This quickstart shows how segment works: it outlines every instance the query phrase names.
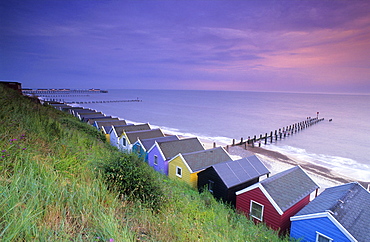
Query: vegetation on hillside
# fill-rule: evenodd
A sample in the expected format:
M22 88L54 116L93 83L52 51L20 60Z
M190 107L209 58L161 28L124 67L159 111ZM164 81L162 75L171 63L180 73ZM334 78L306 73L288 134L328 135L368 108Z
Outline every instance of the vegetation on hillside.
M105 142L104 137L92 127L79 121L70 115L40 104L29 98L21 96L14 91L0 86L0 240L5 241L163 241L286 241L289 239L279 238L275 232L262 225L256 225L243 215L237 213L231 208L217 201L208 193L200 194L184 183L173 181L157 173L134 155L121 153Z

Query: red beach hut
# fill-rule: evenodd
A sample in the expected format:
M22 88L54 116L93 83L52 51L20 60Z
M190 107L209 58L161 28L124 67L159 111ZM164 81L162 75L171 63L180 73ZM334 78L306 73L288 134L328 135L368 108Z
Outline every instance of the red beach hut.
M282 172L244 189L236 192L236 209L245 213L247 217L252 217L256 223L263 222L268 226L275 230L279 230L281 233L285 233L290 226L290 217L294 216L299 211L310 202L310 196L312 192L319 188L319 187L306 173L300 166L297 166Z

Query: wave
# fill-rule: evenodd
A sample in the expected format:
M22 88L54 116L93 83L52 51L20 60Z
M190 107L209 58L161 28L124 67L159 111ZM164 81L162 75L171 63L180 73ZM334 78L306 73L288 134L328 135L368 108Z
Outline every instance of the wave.
M370 166L366 164L363 164L352 159L338 156L334 156L322 154L309 153L304 149L290 146L286 145L284 146L280 146L270 145L267 149L275 151L284 154L293 158L314 164L322 166L334 171L339 174L356 179L363 181L367 181L370 180Z
M231 144L231 138L223 137L213 137L204 135L199 133L185 132L180 130L176 128L164 127L166 126L151 125L153 129L154 128L158 128L162 129L164 133L171 135L177 135L183 137L189 138L190 137L197 137L202 140L207 140L210 142L215 142L219 145L226 145Z

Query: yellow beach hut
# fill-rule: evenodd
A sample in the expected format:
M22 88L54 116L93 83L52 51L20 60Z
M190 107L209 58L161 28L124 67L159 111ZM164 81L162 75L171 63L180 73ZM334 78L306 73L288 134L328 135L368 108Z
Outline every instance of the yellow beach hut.
M213 165L224 162L233 160L228 153L224 148L220 147L216 147L216 148L199 151L189 153L179 154L169 161L169 165L168 176L172 179L177 179L182 180L189 184L192 188L197 188L197 181L198 177L197 174L201 171Z

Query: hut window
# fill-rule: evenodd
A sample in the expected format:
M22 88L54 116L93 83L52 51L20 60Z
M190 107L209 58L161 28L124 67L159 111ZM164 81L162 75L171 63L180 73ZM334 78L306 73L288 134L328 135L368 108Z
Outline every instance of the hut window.
M176 168L176 174L178 177L182 177L182 168L178 166Z
M256 202L251 200L250 209L250 215L255 218L261 221L263 220L263 212L264 206Z
M208 182L208 190L212 193L213 193L214 187L214 181L210 180Z
M154 165L158 165L158 156L156 155L154 155Z
M316 234L316 242L330 242L334 240L318 232L316 232L317 236Z

